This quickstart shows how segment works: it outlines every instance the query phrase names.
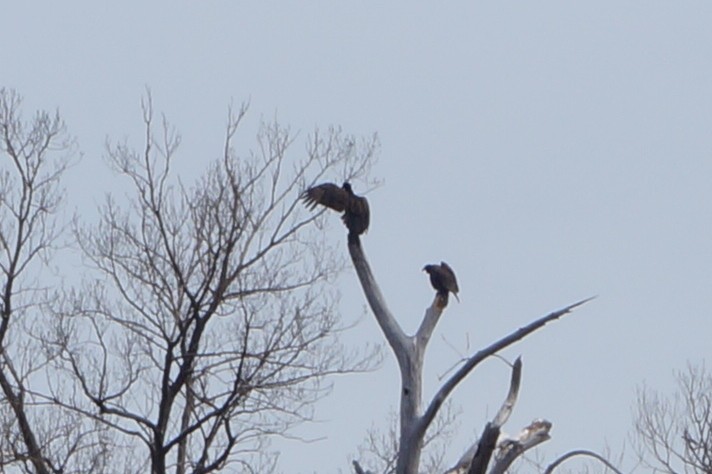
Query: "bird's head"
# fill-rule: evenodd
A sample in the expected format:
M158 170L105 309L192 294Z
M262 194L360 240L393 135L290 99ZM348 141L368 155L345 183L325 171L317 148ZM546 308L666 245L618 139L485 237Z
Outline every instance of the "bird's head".
M422 270L422 271L426 272L430 274L433 270L434 266L432 265L425 265Z
M350 183L347 181L343 183L342 188L346 191L351 194L353 194L352 188Z

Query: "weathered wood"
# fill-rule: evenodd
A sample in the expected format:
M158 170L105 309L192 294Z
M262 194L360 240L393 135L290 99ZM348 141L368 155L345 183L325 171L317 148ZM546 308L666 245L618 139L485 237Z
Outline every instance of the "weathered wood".
M558 319L591 299L583 300L538 319L506 336L471 356L457 372L444 383L421 416L423 359L426 347L443 312L444 305L440 304L437 296L426 313L415 335L409 338L405 333L389 309L369 265L359 239L350 235L348 241L348 249L364 293L378 324L397 359L401 375L400 423L399 448L395 474L417 474L426 430L451 392L481 361L525 337L551 321ZM491 425L493 431L489 432L486 440L490 458L494 448L491 437L509 417L517 397L521 374L521 361L517 360L514 367L508 396ZM488 457L483 468L490 462ZM354 463L355 469L359 463Z
M541 328L548 323L561 317L569 313L575 308L584 304L593 298L587 298L540 318L502 338L476 353L467 360L460 369L455 372L441 387L436 393L418 424L417 428L419 436L424 436L425 432L446 399L452 391L479 363L503 349L522 339L533 332Z
M399 451L396 469L397 474L417 474L424 437L420 436L415 428L418 420L421 407L422 393L422 364L424 349L424 344L419 344L417 337L408 337L397 322L388 308L371 270L360 243L360 239L348 238L348 247L354 266L369 304L380 327L393 351L398 363L401 374Z
M508 394L500 409L494 418L492 424L501 428L509 418L512 412L517 399L519 390L521 383L522 362L520 356L515 361L512 367L512 372L510 382L510 386Z
M517 439L512 439L504 441L500 441L495 462L490 469L489 474L504 474L515 460L525 452L542 443L550 439L549 432L552 425L549 421L541 419L532 422L531 424L521 431Z
M492 455L496 448L496 444L503 425L508 419L516 402L521 381L521 376L522 366L521 357L518 357L512 367L512 372L508 394L498 412L491 422L487 423L478 441L471 446L459 460L457 464L446 472L454 474L467 472L467 474L484 474L490 462Z
M388 308L386 302L374 277L360 243L360 239L350 239L348 246L349 252L357 274L370 307L389 344L392 348L397 358L401 356L407 349L409 345L408 338Z
M477 450L467 474L484 474L490 462L493 453L496 447L497 440L500 434L500 427L491 422L487 423L479 440Z

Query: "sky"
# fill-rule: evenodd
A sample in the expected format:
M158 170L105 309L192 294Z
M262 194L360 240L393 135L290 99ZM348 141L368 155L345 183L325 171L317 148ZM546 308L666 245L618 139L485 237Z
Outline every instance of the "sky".
M712 2L692 1L387 2L94 1L4 2L0 35L0 85L17 89L25 98L25 111L59 108L83 155L66 179L70 206L90 215L114 181L103 160L106 138L141 141L140 99L148 86L156 106L182 132L184 168L197 174L220 153L228 104L249 101L248 128L275 118L304 137L316 127L338 126L358 136L379 135L379 161L372 174L385 183L368 194L373 221L362 243L389 305L407 331L414 331L433 297L422 265L446 260L457 272L462 303L448 306L426 356L426 401L441 377L456 361L541 315L592 295L598 298L503 353L510 361L522 354L524 365L521 397L505 430L514 434L536 417L552 421L552 439L538 450L545 461L574 448L628 452L636 390L643 383L667 392L674 388L672 370L710 357L712 290ZM316 406L317 423L297 429L297 435L321 440L313 442L277 441L284 473L348 472L351 457L371 426L378 427L396 406L400 379L391 354L376 372L335 378L334 392ZM498 407L507 390L509 369L495 359L485 362L454 392L453 403L463 411L448 456L452 465ZM357 320L366 303L353 272L345 272L338 282L345 316ZM369 313L344 338L354 346L383 339ZM330 229L335 239L344 238L337 222Z

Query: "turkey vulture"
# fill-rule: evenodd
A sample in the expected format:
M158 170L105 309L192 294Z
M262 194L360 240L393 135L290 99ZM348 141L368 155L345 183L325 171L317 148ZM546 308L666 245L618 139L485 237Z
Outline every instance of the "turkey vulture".
M459 302L459 298L457 294L459 290L455 275L451 267L446 262L441 262L441 264L427 265L422 269L429 274L431 284L438 294L443 300L443 306L447 305L448 299L448 293L451 292Z
M332 183L324 183L307 189L301 196L308 208L312 210L319 204L332 209L338 212L343 212L342 220L349 230L349 241L358 240L358 236L362 234L368 229L370 216L369 206L365 197L355 195L349 182L344 182L342 187Z

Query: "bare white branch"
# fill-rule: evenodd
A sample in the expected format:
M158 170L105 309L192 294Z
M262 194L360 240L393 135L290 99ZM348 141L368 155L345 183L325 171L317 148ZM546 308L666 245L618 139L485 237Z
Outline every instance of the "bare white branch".
M561 456L551 463L544 472L544 474L551 474L560 465L567 460L576 456L590 457L599 461L616 474L624 474L606 459L602 456L594 452L587 450L573 450Z
M588 298L578 302L544 316L502 338L476 353L467 360L460 369L455 372L441 387L436 393L422 417L419 421L417 428L418 432L424 432L437 413L442 404L455 387L482 361L539 329L548 323L557 319L569 313L575 308L584 304L593 298Z

